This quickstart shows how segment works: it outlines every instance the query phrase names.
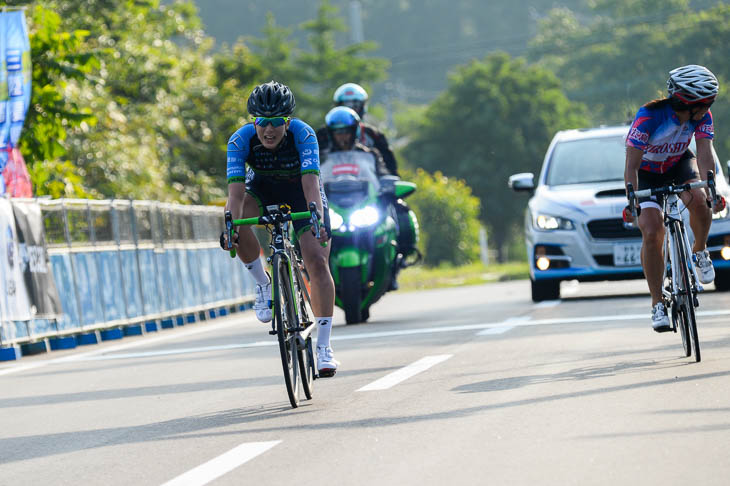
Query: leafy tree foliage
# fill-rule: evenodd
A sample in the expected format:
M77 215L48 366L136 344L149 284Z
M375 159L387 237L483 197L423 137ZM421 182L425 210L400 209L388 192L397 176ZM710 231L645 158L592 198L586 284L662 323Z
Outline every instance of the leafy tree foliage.
M417 215L421 229L419 246L424 256L424 263L431 265L446 263L457 265L469 263L479 258L479 244L478 235L480 226L479 217L480 202L478 198L472 195L472 191L465 181L446 177L439 170L432 174L420 169L402 171L404 179L415 182L418 187L417 191L408 198L408 203Z
M425 169L442 171L448 176L466 180L482 203L481 217L490 230L490 238L498 248L498 257L502 262L504 245L516 228L526 201L514 196L507 187L506 182L510 174L526 171L538 172L546 149L555 131L563 128L583 126L586 122L582 107L570 103L560 89L560 83L550 71L529 65L522 59L513 59L505 54L495 54L460 68L450 77L448 89L430 105L418 129L403 152L407 158Z
M78 29L70 31L62 30L60 15L42 5L33 5L28 12L29 36L31 41L32 85L31 101L26 118L25 127L20 140L20 148L28 166L37 195L80 197L89 195L82 184L84 172L69 160L65 140L76 130L86 130L97 122L91 110L74 101L72 93L78 84L87 81L91 73L99 67L98 59L85 43L90 32Z
M588 21L578 21L578 15L567 9L555 9L541 23L538 35L533 39L530 57L555 72L562 81L568 96L589 106L593 123L625 123L631 120L639 106L652 99L666 96L666 80L671 69L686 64L704 64L717 75L721 84L720 96L712 108L719 134L723 133L723 127L730 118L730 99L724 95L730 76L730 69L722 55L730 41L730 5L720 2L713 7L702 10L694 10L687 0L656 1L630 0L595 0L595 15ZM730 157L730 138L717 136L715 143L722 158Z

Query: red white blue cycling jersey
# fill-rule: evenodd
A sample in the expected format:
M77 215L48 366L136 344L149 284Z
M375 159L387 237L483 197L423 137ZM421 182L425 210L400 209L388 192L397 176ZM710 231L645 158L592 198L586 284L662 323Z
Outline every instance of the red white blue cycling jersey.
M651 109L644 107L639 109L627 137L626 143L627 147L633 147L645 151L639 169L656 173L665 173L677 163L688 148L693 136L697 139L706 138L712 139L714 134L712 116L709 110L705 116L699 121L690 120L684 123L680 122L674 111L668 103L660 107Z

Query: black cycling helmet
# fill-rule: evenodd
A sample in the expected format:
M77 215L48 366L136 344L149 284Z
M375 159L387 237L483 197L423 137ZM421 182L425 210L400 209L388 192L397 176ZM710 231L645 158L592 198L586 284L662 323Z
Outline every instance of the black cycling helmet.
M272 80L272 81L262 84L254 88L248 99L247 106L248 111L251 116L269 117L288 116L292 114L296 106L295 100L294 96L289 87Z

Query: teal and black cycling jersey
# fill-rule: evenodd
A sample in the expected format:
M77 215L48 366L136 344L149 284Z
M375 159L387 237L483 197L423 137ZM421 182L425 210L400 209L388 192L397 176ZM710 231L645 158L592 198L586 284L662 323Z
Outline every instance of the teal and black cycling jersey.
M227 151L227 183L239 182L244 183L247 179L246 165L250 170L249 179L254 176L259 177L290 180L299 177L304 174L319 174L319 148L314 130L306 123L298 119L292 119L284 139L279 147L273 151L266 149L261 143L258 137L253 123L248 123L237 130L229 139Z

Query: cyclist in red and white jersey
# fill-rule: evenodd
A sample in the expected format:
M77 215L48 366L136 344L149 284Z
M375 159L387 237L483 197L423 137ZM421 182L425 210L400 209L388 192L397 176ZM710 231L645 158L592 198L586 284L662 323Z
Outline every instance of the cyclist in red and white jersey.
M718 81L712 72L703 66L688 65L671 70L667 84L669 94L666 98L651 101L639 109L627 137L625 182L640 190L672 184L684 184L706 178L707 172L715 169L712 143L714 131L710 107L718 93ZM664 235L662 200L657 196L639 199L640 209L638 224L642 234L641 261L652 299L652 326L656 332L670 331L670 324L662 297L662 284L663 266L662 247ZM715 274L706 243L712 219L709 194L703 188L696 188L680 195L690 214L690 225L695 237L693 248L699 278L702 283L712 283ZM693 136L696 140L697 156L688 148ZM627 221L634 220L625 210L624 216Z

